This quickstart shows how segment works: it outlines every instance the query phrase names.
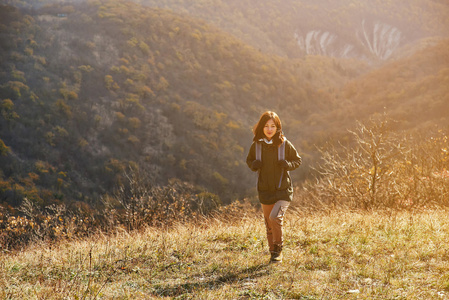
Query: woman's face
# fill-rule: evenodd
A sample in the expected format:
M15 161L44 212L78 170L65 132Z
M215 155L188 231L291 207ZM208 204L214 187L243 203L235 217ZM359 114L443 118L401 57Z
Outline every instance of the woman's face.
M276 134L277 128L273 120L271 119L269 120L268 120L264 127L263 131L265 135L268 140L271 140L274 135Z

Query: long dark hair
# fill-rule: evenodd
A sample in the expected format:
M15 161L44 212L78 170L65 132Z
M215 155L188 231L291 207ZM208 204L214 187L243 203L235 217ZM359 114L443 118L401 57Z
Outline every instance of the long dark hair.
M282 131L282 125L281 121L279 117L275 112L271 111L265 111L261 116L259 120L253 129L254 136L253 141L257 141L266 137L263 131L265 124L271 119L275 123L277 130L276 134L272 138L274 145L278 146L282 144L284 142L285 138Z

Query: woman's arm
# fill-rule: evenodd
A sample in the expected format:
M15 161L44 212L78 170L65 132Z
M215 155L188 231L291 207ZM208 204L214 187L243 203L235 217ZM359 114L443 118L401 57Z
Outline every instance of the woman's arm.
M247 156L246 162L249 168L253 171L257 171L260 167L259 165L254 163L256 161L255 146L255 142L253 142L250 148L249 152ZM259 168L254 168L257 167Z
M295 148L291 142L287 140L286 143L286 159L287 171L291 171L294 170L300 166L302 162L302 159Z

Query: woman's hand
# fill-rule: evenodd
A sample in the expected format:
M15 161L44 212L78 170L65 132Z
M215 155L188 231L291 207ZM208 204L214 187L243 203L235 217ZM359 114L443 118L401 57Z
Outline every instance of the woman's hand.
M281 168L287 169L291 168L291 164L288 161L284 160L280 160L279 159L278 164Z
M259 170L262 166L262 162L259 160L254 160L252 163L251 168L256 171L257 170Z

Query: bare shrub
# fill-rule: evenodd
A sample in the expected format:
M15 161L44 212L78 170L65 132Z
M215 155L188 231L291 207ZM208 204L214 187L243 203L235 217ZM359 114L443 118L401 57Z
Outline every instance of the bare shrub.
M408 135L401 135L391 129L392 120L385 115L379 118L373 119L367 124L358 123L355 131L351 131L354 142L350 145L339 144L338 148L330 144L327 149L320 149L322 157L322 163L316 168L318 176L312 181L306 182L298 195L313 205L320 206L325 205L364 209L385 208L407 208L437 205L448 205L449 166L448 137L440 130L437 137L424 137L420 134Z
M69 207L63 204L59 205L50 205L42 209L32 201L25 198L18 210L22 212L20 216L12 216L5 210L0 208L0 249L8 250L21 248L34 241L54 241L88 236L98 231L113 232L120 228L130 231L143 228L147 226L170 226L175 223L192 221L190 220L208 215L221 207L220 198L216 195L195 187L187 183L174 179L164 186L152 186L149 173L130 166L124 174L122 183L109 195L102 197L103 207L92 208L83 206L82 203L76 203Z
M418 134L408 139L408 144L411 150L408 155L403 157L403 167L404 179L402 183L405 205L414 206L427 206L431 205L444 206L449 206L449 144L447 135L443 130L439 130L430 134Z
M167 186L152 186L149 174L136 168L129 167L124 175L125 181L119 185L112 195L107 195L102 199L106 209L106 213L109 224L113 227L119 224L124 225L127 230L138 229L145 225L154 226L169 225L175 222L183 222L200 215L206 215L215 210L221 206L221 200L217 195L200 190L192 185L175 179L170 180Z
M0 248L6 250L22 248L31 242L40 241L56 241L62 239L70 239L90 235L99 225L94 216L87 216L85 212L80 211L76 212L67 208L64 204L58 205L52 205L42 208L26 197L18 209L22 215L11 215L5 210L0 210Z

